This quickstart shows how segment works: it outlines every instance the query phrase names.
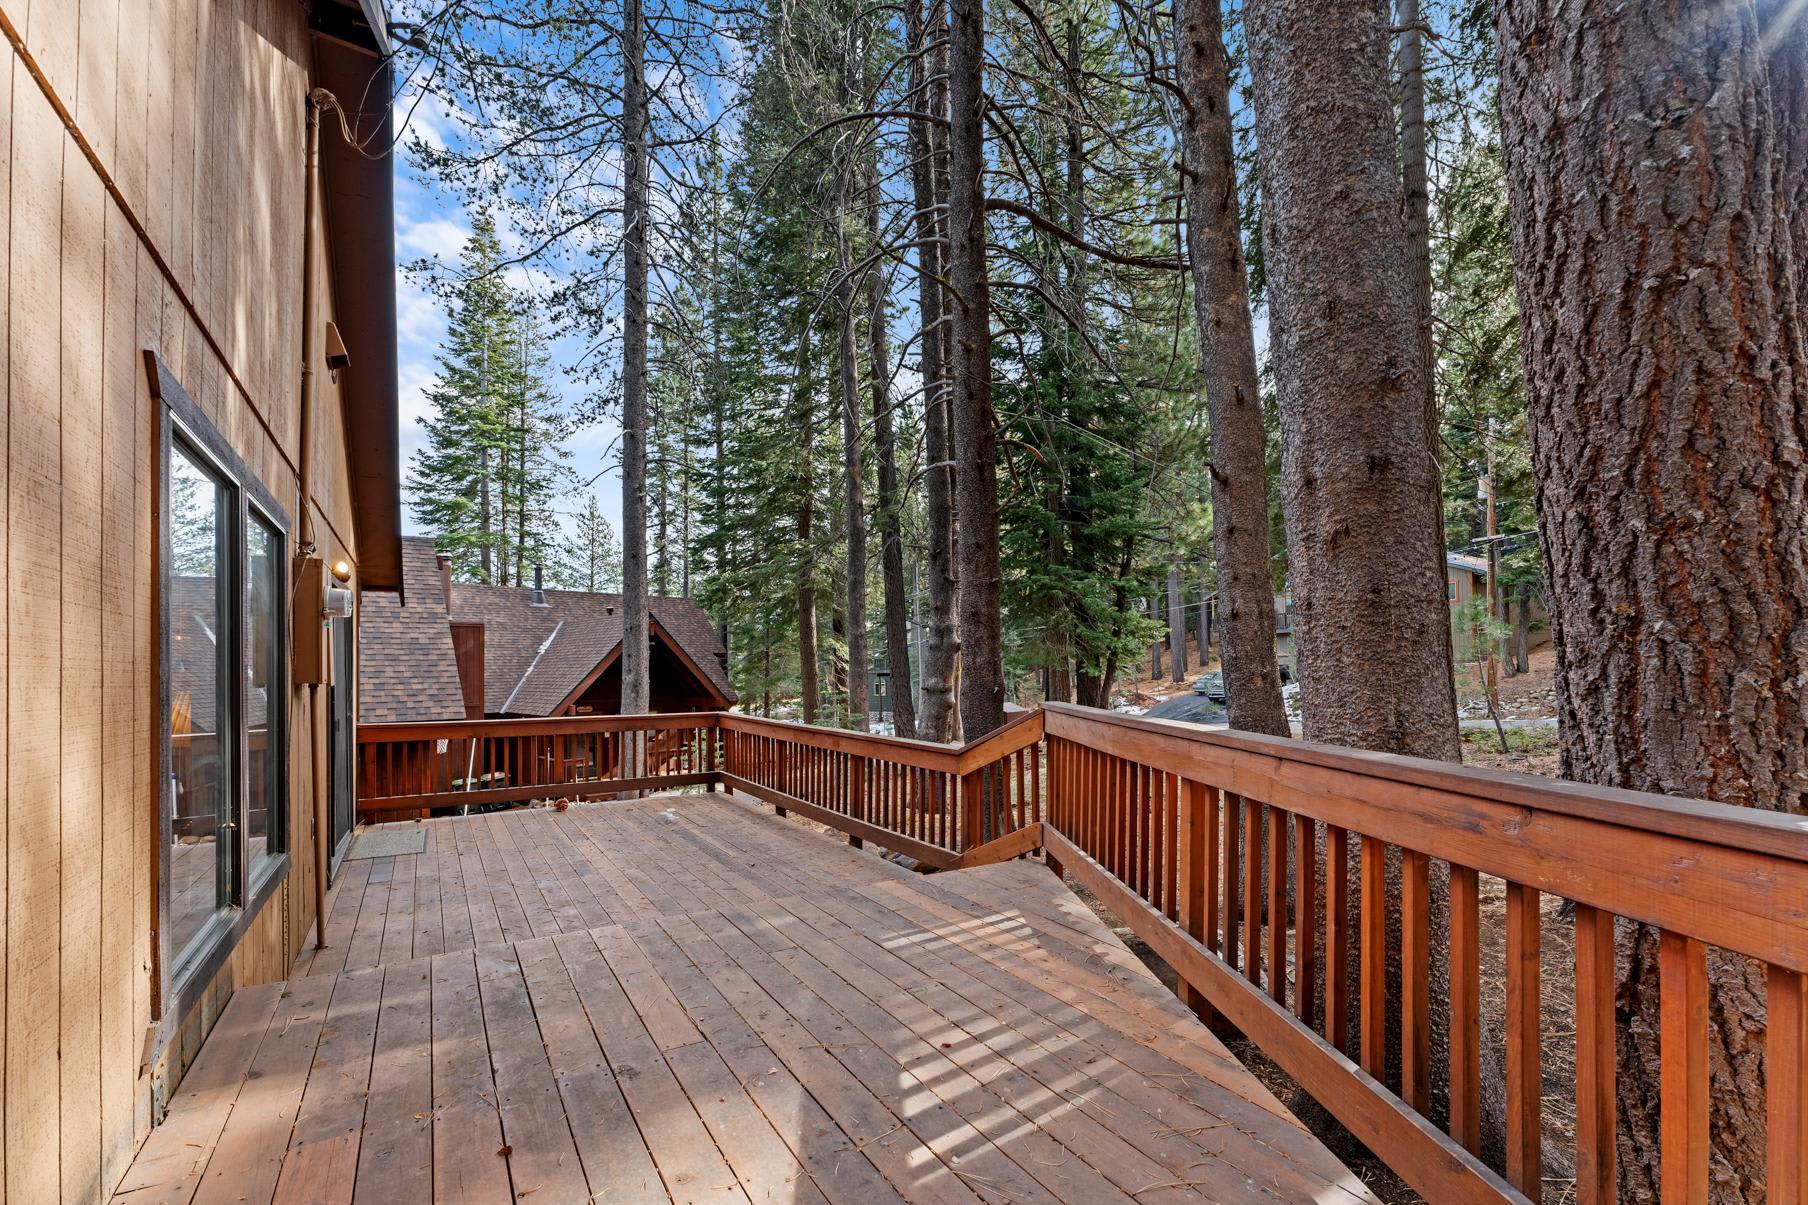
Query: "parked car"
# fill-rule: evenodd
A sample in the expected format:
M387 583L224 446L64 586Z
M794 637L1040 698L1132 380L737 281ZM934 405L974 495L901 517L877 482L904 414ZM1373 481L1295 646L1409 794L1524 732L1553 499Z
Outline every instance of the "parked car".
M1222 672L1214 671L1200 676L1193 684L1193 694L1202 695L1214 702L1222 703L1227 700Z

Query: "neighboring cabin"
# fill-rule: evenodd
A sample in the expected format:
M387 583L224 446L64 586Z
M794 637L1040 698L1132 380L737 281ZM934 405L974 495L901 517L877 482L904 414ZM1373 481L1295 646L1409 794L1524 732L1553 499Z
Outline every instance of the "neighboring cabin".
M320 863L352 814L353 615L323 627L325 566L344 561L354 594L400 586L396 416L388 46L379 0L1 0L0 149L0 367L9 453L0 486L8 594L0 659L6 702L0 812L4 1009L0 1195L12 1202L99 1201L117 1186L206 1034L237 987L285 978L314 925ZM345 144L334 113L321 118L316 186L308 189L308 95L321 87L345 101L370 157ZM323 664L339 669L333 686L303 686ZM304 349L311 349L312 402L303 387Z
M407 537L402 542L406 587L403 597L377 600L367 611L361 646L361 720L365 723L620 714L621 595L453 582L446 558L435 555L431 538ZM650 708L654 713L726 709L736 702L719 636L702 610L690 598L650 598Z
M1486 559L1455 552L1445 552L1447 597L1452 616L1473 600L1486 597L1488 568ZM1289 594L1274 595L1277 659L1290 676L1297 672L1297 643L1293 627L1295 617ZM1526 615L1528 626L1527 647L1534 647L1549 641L1548 616L1542 606L1533 600ZM1453 630L1453 654L1459 662L1468 658L1470 638L1466 631Z

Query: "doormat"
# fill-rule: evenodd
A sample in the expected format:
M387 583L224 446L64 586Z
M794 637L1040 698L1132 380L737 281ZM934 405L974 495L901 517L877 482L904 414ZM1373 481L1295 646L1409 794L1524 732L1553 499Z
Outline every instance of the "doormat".
M377 858L424 853L427 835L423 827L406 829L382 829L366 830L357 836L346 856L347 860Z

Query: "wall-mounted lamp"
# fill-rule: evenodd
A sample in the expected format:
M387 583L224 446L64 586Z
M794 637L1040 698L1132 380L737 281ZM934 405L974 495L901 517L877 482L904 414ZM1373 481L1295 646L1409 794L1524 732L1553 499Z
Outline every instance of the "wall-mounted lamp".
M341 559L334 563L331 571L334 578L341 583L349 582L353 568L348 561Z

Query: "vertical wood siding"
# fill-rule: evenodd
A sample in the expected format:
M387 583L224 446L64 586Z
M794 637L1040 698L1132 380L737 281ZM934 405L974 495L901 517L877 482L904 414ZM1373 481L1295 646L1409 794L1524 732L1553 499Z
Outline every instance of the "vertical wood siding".
M301 6L280 0L0 0L0 339L0 556L10 588L0 596L0 701L5 707L0 766L0 1186L5 1201L96 1201L110 1192L150 1128L156 1100L189 1062L235 987L284 977L313 922L310 743L318 737L305 690L291 694L290 872L190 1015L153 1022L158 783L157 406L149 394L140 350L154 350L295 520L300 450L298 368L306 34ZM315 521L325 555L354 559L349 482L335 386L320 374ZM322 236L317 320L331 317Z

